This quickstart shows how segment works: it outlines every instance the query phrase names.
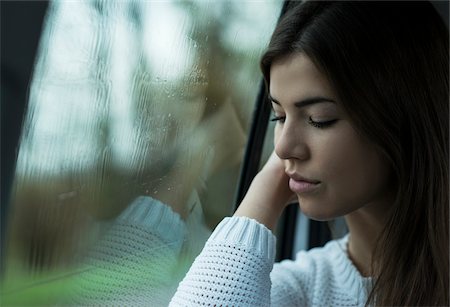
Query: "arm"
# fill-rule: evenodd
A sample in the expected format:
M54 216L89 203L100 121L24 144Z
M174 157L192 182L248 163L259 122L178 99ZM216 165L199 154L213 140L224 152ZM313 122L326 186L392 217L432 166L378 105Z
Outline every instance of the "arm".
M218 226L209 239L201 253L194 262L186 276L179 286L175 295L172 299L170 306L199 306L204 305L227 306L268 306L270 302L270 274L273 264L275 252L275 238L269 229L254 220L243 217L225 218Z
M89 252L83 260L82 266L74 276L71 296L68 303L75 305L131 305L146 305L151 304L166 305L172 296L179 281L177 272L179 256L186 233L185 223L180 219L179 215L174 213L171 208L154 199L147 197L138 197L118 218L106 234Z
M288 178L285 174L283 162L273 153L268 162L253 181L248 192L236 213L234 217L224 219L219 225L209 239L200 255L196 259L185 278L179 286L177 292L171 302L171 306L196 306L205 304L220 305L239 305L266 306L270 305L271 284L270 275L274 261L276 240L270 229L274 229L278 219L292 195L288 187Z

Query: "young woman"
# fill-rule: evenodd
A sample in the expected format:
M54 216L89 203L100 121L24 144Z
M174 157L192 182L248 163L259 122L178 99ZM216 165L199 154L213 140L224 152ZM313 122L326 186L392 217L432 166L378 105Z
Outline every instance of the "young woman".
M74 305L123 305L166 306L172 297L171 306L280 306L449 305L448 246L448 146L448 85L449 63L448 30L429 2L306 1L291 8L277 26L261 64L276 122L274 152L264 167L257 175L234 216L223 220L217 227L179 286L191 257L199 253L198 238L208 235L201 225L201 212L189 214L184 199L190 194L161 193L138 197L117 219L108 232L89 254L70 288L73 294L67 296L67 303ZM348 235L323 247L299 253L295 261L274 262L276 240L272 232L282 211L293 197L297 198L302 211L313 219L327 220L344 215L349 229ZM179 175L175 170L160 185L178 186ZM191 192L190 183L179 185Z
M215 230L179 287L171 302L172 306L205 305L300 306L411 305L449 305L448 282L448 72L448 30L429 2L303 2L289 10L277 27L261 63L276 121L274 153L254 180L246 196L233 217L225 219ZM271 232L284 208L293 195L297 197L301 210L312 219L326 220L345 215L350 234L339 240L329 242L325 247L299 253L296 260L274 264L275 238Z

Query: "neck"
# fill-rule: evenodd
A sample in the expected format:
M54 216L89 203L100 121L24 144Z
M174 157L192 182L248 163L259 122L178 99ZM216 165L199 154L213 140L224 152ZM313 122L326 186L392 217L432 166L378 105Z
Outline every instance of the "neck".
M387 208L380 209L381 206L376 206L376 211L374 206L366 206L345 216L346 222L350 233L348 245L348 251L349 257L362 276L366 277L373 276L372 267L372 255L378 238L383 228Z

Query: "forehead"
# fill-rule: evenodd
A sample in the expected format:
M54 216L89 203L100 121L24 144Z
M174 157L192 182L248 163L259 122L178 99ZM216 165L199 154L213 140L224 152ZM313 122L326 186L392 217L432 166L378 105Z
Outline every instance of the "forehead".
M296 53L280 59L273 62L270 69L270 80L269 91L272 97L283 102L289 102L313 96L324 96L335 97L330 85L325 75L320 72L312 61L303 53Z

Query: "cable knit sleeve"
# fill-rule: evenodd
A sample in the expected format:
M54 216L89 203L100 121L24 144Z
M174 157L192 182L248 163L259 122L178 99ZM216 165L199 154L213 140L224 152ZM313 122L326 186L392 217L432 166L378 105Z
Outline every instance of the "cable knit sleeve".
M177 272L178 259L186 233L185 224L171 208L154 199L147 197L139 197L121 214L106 234L89 253L84 261L83 269L77 273L70 304L77 305L167 305L175 290L178 283Z
M244 217L226 218L221 222L208 240L203 250L194 262L186 276L180 284L176 293L169 306L197 306L201 305L232 306L266 306L270 305L270 292L271 287L270 274L274 263L276 239L269 229L254 220Z

